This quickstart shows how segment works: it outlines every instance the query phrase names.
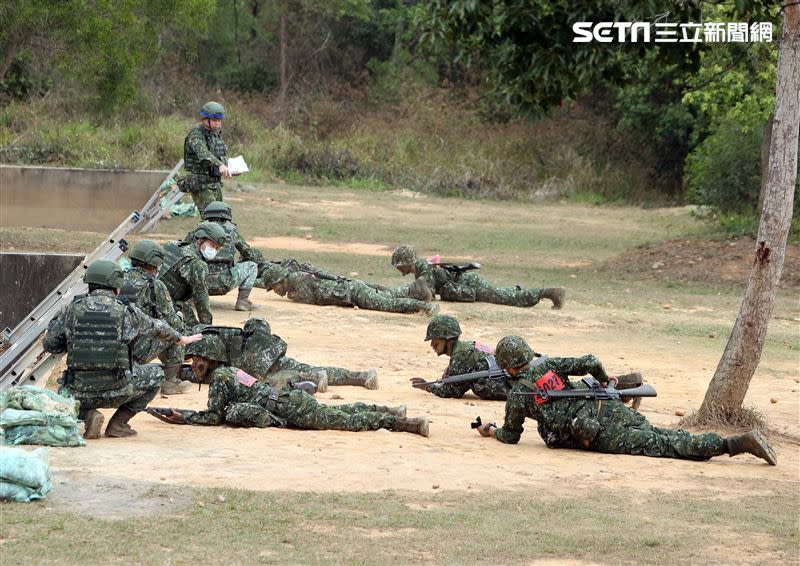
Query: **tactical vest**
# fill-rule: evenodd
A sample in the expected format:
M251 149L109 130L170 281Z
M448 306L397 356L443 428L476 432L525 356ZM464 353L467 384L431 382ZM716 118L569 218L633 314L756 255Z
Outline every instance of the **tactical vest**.
M153 318L161 318L156 306L155 281L153 277L148 274L138 271L129 271L125 276L123 285L120 291L119 297L125 299L139 308Z
M174 301L186 301L191 295L191 288L188 282L179 273L181 267L193 259L197 258L193 248L194 243L178 242L169 242L163 245L165 256L161 269L162 273L159 278L165 285L171 296Z
M99 304L99 308L88 309L85 295L74 298L72 305L74 321L68 331L68 351L67 360L68 376L66 384L70 387L82 392L101 391L118 388L126 384L127 377L125 372L131 370L131 361L128 346L122 342L123 320L126 307L122 302L116 300L110 305Z
M235 224L229 221L225 221L218 224L225 230L227 237L224 245L218 250L217 254L213 260L205 260L210 264L224 264L228 268L232 267L235 262L237 232Z
M201 331L203 335L210 335L217 336L225 346L228 366L241 367L243 358L242 354L243 344L243 330L237 327L217 326L206 326Z
M210 172L207 167L202 166L200 159L188 143L189 135L196 130L201 133L210 152L224 163L226 160L226 147L220 135L214 133L201 125L197 125L187 136L184 147L184 167L189 172L210 177ZM214 179L209 178L207 182L212 182Z

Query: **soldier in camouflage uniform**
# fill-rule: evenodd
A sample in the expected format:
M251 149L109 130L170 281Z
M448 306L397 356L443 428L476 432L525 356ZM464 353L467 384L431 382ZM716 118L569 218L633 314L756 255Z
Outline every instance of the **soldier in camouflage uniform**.
M222 120L224 116L224 107L216 102L207 102L200 111L201 123L190 131L184 140L184 162L185 174L177 181L181 190L190 194L199 211L202 212L211 201L223 201L222 187L222 178L231 176L227 166L227 149L221 135Z
M520 307L530 307L536 305L543 298L552 300L554 309L560 309L563 305L566 292L565 288L523 288L519 286L509 287L495 287L482 277L470 271L458 272L441 266L435 261L429 262L424 259L418 259L413 248L407 245L402 245L393 252L391 262L404 276L411 273L418 278L424 278L434 296L438 294L443 301L464 302L485 302Z
M460 340L461 331L460 326L455 318L445 315L440 315L431 320L428 326L425 341L431 341L431 347L438 355L446 355L450 357L450 362L441 378L498 368L494 355L494 350L492 346L476 341ZM491 379L487 377L468 382L447 384L436 382L423 386L419 386L425 381L421 378L413 378L411 383L439 397L448 398L460 398L471 389L478 397L488 400L506 400L510 384L504 379Z
M697 460L705 460L724 454L735 455L748 452L776 466L777 456L758 431L725 438L714 432L693 435L683 430L664 429L652 426L641 413L627 407L619 400L589 400L578 398L552 398L548 400L529 393L538 390L576 389L582 385L566 379L571 375L579 376L589 374L601 382L608 382L608 375L598 359L592 356L541 359L532 365L534 354L524 339L518 336L509 336L500 340L496 349L497 363L509 372L513 384L508 396L504 425L498 429L493 423L482 424L478 429L482 436L492 436L504 443L517 443L523 431L523 424L527 416L537 421L539 434L549 448L575 448L607 453L639 455Z
M201 214L202 221L212 222L221 227L226 233L226 241L215 257L206 260L209 266L208 287L210 295L224 295L238 287L238 295L234 310L241 311L251 311L259 308L248 299L257 281L259 269L258 265L263 262L263 257L260 251L252 249L239 233L236 225L232 221L232 213L230 207L221 201L213 201L207 205ZM184 241L191 242L194 238L194 232L190 232ZM238 262L236 256L237 252L241 255Z
M378 389L377 371L373 368L365 371L355 371L333 366L316 366L303 363L286 356L287 344L281 337L271 332L271 327L265 319L258 317L250 317L242 329L234 327L196 327L205 335L214 335L220 338L226 348L226 363L239 367L261 381L273 386L283 386L290 380L309 380L316 384L319 392L325 392L328 386L347 385L362 386L368 389Z
M390 407L359 403L332 406L320 405L312 395L298 389L272 387L257 380L242 370L225 364L225 347L216 336L207 336L186 350L192 358L192 370L202 382L210 382L208 408L204 411L171 409L171 414L159 417L170 422L200 425L220 425L225 423L249 427L283 426L311 430L341 430L354 431L375 430L383 428L428 436L428 418L406 418L406 406Z
M123 283L123 272L116 263L108 260L98 260L91 264L84 273L84 281L89 287L89 294L77 296L52 319L43 340L44 349L52 353L67 353L67 368L60 380L59 394L71 396L80 402L79 418L85 421L85 438L99 438L104 418L97 408L117 408L106 429L105 435L109 437L131 436L137 433L127 423L134 415L143 410L156 395L165 375L159 365L139 365L131 352L138 339L151 338L172 344L185 345L200 339L201 335L186 337L163 321L151 318L138 308L116 297Z
M120 296L153 318L164 321L178 332L184 332L183 321L176 311L166 288L163 283L156 278L159 267L163 264L164 256L163 248L157 243L149 240L141 240L133 245L127 254L133 267L125 274ZM143 336L135 341L132 350L133 359L137 363L148 363L157 356L164 365L165 378L161 388L161 393L167 395L185 393L192 385L187 380L181 381L178 377L184 356L184 347L149 336Z
M226 242L227 238L224 229L217 224L203 221L193 232L193 242L169 242L164 245L165 258L158 277L167 288L177 311L182 313L186 327L191 328L198 323L211 324L213 319L210 307L208 284L209 267L205 260L213 259ZM192 308L192 303L197 312L197 315Z
M344 279L332 281L318 278L311 274L300 272L291 273L275 265L268 276L273 291L294 301L308 304L345 306L387 312L404 313L423 312L434 315L438 310L438 305L414 299L393 297L384 291L380 291L361 281Z

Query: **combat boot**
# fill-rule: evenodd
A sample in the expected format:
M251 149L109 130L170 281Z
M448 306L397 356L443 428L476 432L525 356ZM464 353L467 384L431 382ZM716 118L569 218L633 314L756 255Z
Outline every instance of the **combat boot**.
M749 432L741 435L728 437L726 440L729 455L733 456L744 453L748 453L763 459L773 466L777 465L777 457L774 451L758 430L753 430Z
M399 417L405 417L407 409L406 405L401 405L396 407L380 406L376 406L376 412L388 413L394 416Z
M557 288L546 288L542 290L541 294L541 298L550 299L553 303L552 309L561 309L563 305L565 300L566 290L564 287L559 287Z
M79 418L84 421L85 426L83 435L84 439L96 439L100 437L103 423L104 423L104 416L96 409L80 410Z
M437 314L439 311L439 305L433 302L429 302L424 304L421 310L427 315L431 316Z
M429 437L429 422L427 417L415 418L411 418L397 417L391 430L405 432L409 432L421 435L425 437Z
M425 302L429 302L433 300L433 295L425 279L419 276L411 285L408 294L409 298L413 298Z
M326 392L328 389L328 375L327 370L322 369L317 371L305 372L299 372L300 379L306 379L315 383L317 388L317 392L322 393Z
M250 311L257 310L259 307L252 302L249 298L252 288L239 288L238 293L237 300L235 306L235 311Z
M184 393L190 389L192 384L187 380L180 380L178 376L181 369L181 364L176 364L164 367L165 378L161 386L161 395L171 395Z
M378 390L377 371L374 367L368 370L361 372L352 371L348 372L347 378L344 385L351 385L362 386L368 389L373 390Z
M110 437L124 437L133 436L137 434L135 430L131 428L128 422L136 413L129 410L120 408L114 413L107 426L105 432L105 436Z

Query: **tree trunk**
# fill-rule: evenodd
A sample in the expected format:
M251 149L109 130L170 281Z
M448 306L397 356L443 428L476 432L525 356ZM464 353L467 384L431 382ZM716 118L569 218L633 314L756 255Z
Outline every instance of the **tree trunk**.
M763 133L761 157L761 181L756 211L763 210L764 197L766 192L768 177L770 148L772 133L772 128L775 114L771 114L763 128Z
M19 41L11 40L9 44L6 46L3 60L0 66L0 81L2 81L10 68L16 56L19 45Z
M279 89L278 102L281 107L285 106L288 89L287 64L287 58L288 40L287 36L288 0L282 0L281 5L280 28L279 34L280 48L280 85Z
M740 411L752 377L760 360L769 320L774 306L775 292L781 275L792 214L798 161L798 133L800 129L800 56L800 5L788 1L783 9L784 23L779 45L779 54L777 71L776 102L769 154L768 176L755 252L754 262L741 307L729 340L707 391L698 415L700 422L714 415L731 417Z

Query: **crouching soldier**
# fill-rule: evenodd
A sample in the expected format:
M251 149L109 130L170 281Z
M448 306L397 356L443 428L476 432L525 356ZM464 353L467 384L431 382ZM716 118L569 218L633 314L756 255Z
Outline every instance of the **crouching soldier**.
M592 355L582 357L549 358L535 365L531 364L534 354L524 339L518 336L508 336L500 340L496 348L496 358L499 365L508 371L512 385L507 401L503 426L498 428L492 423L475 423L481 436L491 436L504 443L517 443L523 431L523 422L529 417L537 421L539 434L549 448L574 448L606 453L639 455L697 460L705 460L724 454L734 455L748 453L763 459L771 465L777 465L777 455L758 431L725 438L714 432L691 434L686 431L654 427L638 412L625 406L619 399L596 399L549 397L545 392L579 388L579 384L566 379L571 375L591 375L599 382L608 381L608 377L600 361Z
M359 403L334 406L319 404L313 396L299 389L277 388L260 382L242 370L226 364L225 347L216 336L207 336L187 349L187 353L192 359L192 370L200 381L210 383L207 411L197 411L172 408L147 410L153 416L175 424L216 425L229 424L250 427L278 426L312 430L338 430L357 431L385 429L429 436L428 418L406 418L406 406L390 407Z
M117 408L105 431L107 437L135 436L136 432L127 422L145 407L155 397L164 378L164 372L159 365L137 364L131 354L131 346L138 338L151 337L171 344L186 345L200 339L201 335L186 337L163 321L153 319L138 308L117 298L123 283L123 272L115 262L108 260L97 260L87 267L83 280L89 287L89 294L77 296L52 319L43 340L44 349L52 353L67 353L67 367L61 379L59 393L71 396L80 402L79 418L85 421L85 439L99 438L104 418L97 408Z

